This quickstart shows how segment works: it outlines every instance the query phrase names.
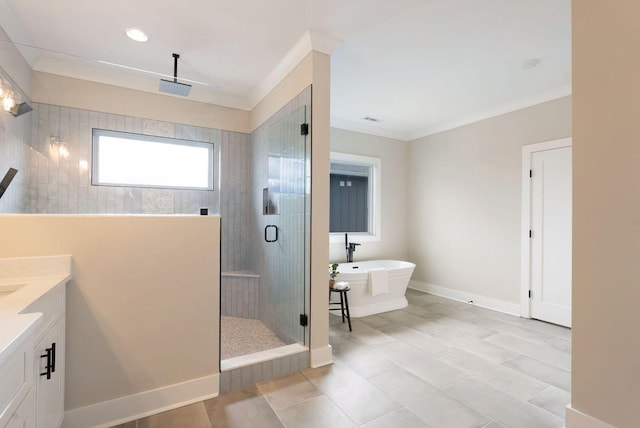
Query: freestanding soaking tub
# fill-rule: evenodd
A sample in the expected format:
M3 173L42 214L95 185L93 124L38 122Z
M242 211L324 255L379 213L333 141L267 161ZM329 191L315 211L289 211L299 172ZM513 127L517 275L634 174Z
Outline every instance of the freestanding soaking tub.
M351 317L361 317L403 308L408 305L405 293L412 274L415 268L415 264L403 261L386 260L369 261L346 263L340 263L338 267L339 274L336 281L348 281L351 290L348 294L350 313ZM369 290L369 269L383 268L387 270L389 293L372 296Z

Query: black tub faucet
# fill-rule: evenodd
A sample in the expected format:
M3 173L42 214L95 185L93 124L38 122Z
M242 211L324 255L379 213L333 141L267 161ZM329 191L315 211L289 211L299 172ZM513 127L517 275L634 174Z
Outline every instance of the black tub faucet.
M345 246L347 259L347 263L349 263L353 262L353 254L355 251L355 247L362 244L358 243L350 242L348 242L348 235L349 234L345 233Z

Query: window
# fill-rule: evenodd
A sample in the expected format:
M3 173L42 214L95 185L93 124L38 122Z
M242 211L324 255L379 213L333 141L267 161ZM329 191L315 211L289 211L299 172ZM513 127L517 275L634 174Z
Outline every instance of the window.
M331 242L343 242L345 233L356 235L360 241L375 240L380 240L380 170L381 162L379 158L332 152L330 167L330 222Z
M214 190L213 176L214 148L212 143L201 142L97 129L93 129L92 185L169 188L200 190Z

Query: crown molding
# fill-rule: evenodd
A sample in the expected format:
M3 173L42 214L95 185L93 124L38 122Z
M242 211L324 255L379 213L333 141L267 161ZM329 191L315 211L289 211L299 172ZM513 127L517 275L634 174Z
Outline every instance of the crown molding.
M541 95L523 98L511 103L505 104L499 107L491 109L469 116L419 129L413 132L408 133L409 141L417 140L432 135L488 119L530 107L557 99L572 95L572 86L571 84Z
M335 117L331 117L331 127L356 132L404 141L413 141L453 129L496 117L505 114L513 112L568 96L572 95L572 89L570 85L558 89L539 96L524 98L512 103L506 104L494 109L489 109L474 115L417 129L404 131L400 131L393 129L387 129L377 125L371 125L342 119Z
M330 55L343 41L314 30L306 30L305 32L289 51L278 63L275 67L259 85L254 90L247 98L252 110L261 101L292 71L310 52L315 51Z

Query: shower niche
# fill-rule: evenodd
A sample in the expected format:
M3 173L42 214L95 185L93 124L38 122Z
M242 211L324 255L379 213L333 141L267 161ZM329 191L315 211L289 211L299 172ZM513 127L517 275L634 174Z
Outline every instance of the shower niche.
M279 214L279 195L270 191L268 187L263 189L263 204L262 202L263 210L263 215L275 215Z

